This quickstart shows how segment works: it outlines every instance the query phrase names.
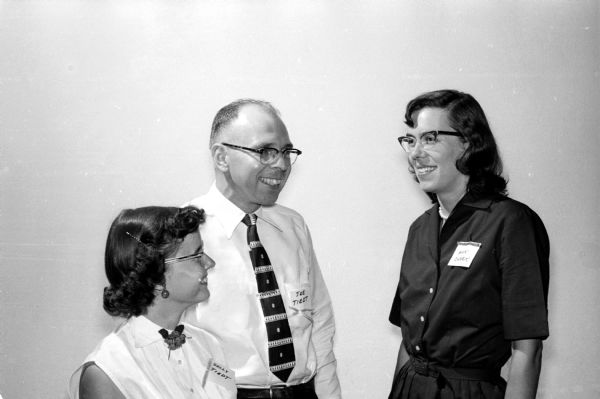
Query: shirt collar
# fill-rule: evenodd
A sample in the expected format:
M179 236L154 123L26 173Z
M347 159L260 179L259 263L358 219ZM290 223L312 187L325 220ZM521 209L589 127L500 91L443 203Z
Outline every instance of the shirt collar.
M228 239L230 239L235 229L245 215L245 213L223 195L216 186L216 183L213 183L206 196L205 211L209 216L214 216L221 225Z
M245 215L245 213L221 193L216 186L216 183L213 183L206 196L205 211L207 215L216 217L223 229L228 239L232 237L234 231L241 222ZM261 207L254 212L258 218L266 222L282 232L282 230L273 218L271 207Z
M132 316L128 321L130 325L133 339L136 347L144 347L159 341L163 340L159 332L159 330L163 328L154 323L144 316Z
M488 196L486 197L477 197L472 194L468 193L455 205L455 210L463 206L474 208L483 209L488 209L494 200L493 197ZM436 214L439 207L439 203L435 202L431 208L426 211L427 214Z
M476 208L482 209L486 209L490 207L491 203L493 202L493 198L489 196L483 197L477 197L471 194L472 193L467 193L459 203L461 205Z
M261 206L255 213L257 216L257 218L262 220L266 222L270 225L277 229L281 232L283 231L281 227L279 226L274 218L275 215L276 217L276 213L272 211L273 207L274 206L267 207Z

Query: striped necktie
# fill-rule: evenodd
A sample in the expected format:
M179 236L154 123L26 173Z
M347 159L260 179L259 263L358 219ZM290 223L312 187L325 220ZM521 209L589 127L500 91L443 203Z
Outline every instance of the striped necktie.
M268 339L269 364L271 372L284 382L286 382L295 365L295 358L293 342L285 308L273 269L266 251L260 241L257 230L255 214L247 214L243 219L243 223L248 226L247 235L250 257L255 273L260 301L265 321Z

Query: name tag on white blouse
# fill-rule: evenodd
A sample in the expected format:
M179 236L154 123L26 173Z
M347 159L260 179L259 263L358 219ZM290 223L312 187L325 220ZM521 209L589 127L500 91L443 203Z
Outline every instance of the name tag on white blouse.
M219 385L222 385L228 381L233 381L234 374L233 371L224 366L223 366L216 362L211 359L209 363L204 377L202 386L204 387L207 381L210 381Z
M290 305L293 309L301 311L306 310L312 310L311 302L310 287L308 284L303 284L300 289L293 289L287 285L286 286Z
M458 242L457 247L448 263L448 266L456 266L460 267L469 268L474 258L481 246L481 243L471 242Z

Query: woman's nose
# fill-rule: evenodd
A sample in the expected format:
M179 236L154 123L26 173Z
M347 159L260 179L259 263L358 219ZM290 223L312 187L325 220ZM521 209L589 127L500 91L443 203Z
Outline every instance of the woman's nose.
M202 266L206 269L204 270L208 270L214 267L215 267L216 264L212 258L206 254L205 254L202 259Z
M414 146L409 153L409 157L413 159L421 157L425 154L424 150L423 145L420 141L417 141Z

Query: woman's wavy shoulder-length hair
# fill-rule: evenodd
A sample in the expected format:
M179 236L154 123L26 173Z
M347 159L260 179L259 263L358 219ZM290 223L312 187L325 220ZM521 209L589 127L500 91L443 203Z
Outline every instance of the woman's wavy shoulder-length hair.
M129 317L144 314L155 298L155 289L157 285L164 285L165 264L164 259L175 253L178 249L186 235L195 232L205 219L205 214L203 210L190 206L184 208L151 206L134 209L124 209L116 218L109 229L105 252L105 271L110 285L104 289L103 306L106 312L113 316Z
M502 177L503 165L496 143L483 109L474 97L469 94L453 90L439 90L425 93L420 95L409 102L405 112L405 123L410 127L415 127L418 112L424 108L439 108L447 111L450 126L461 134L464 140L468 143L468 147L456 164L458 170L469 177L466 191L477 196L494 194L507 195L507 181ZM429 195L435 200L434 196Z

